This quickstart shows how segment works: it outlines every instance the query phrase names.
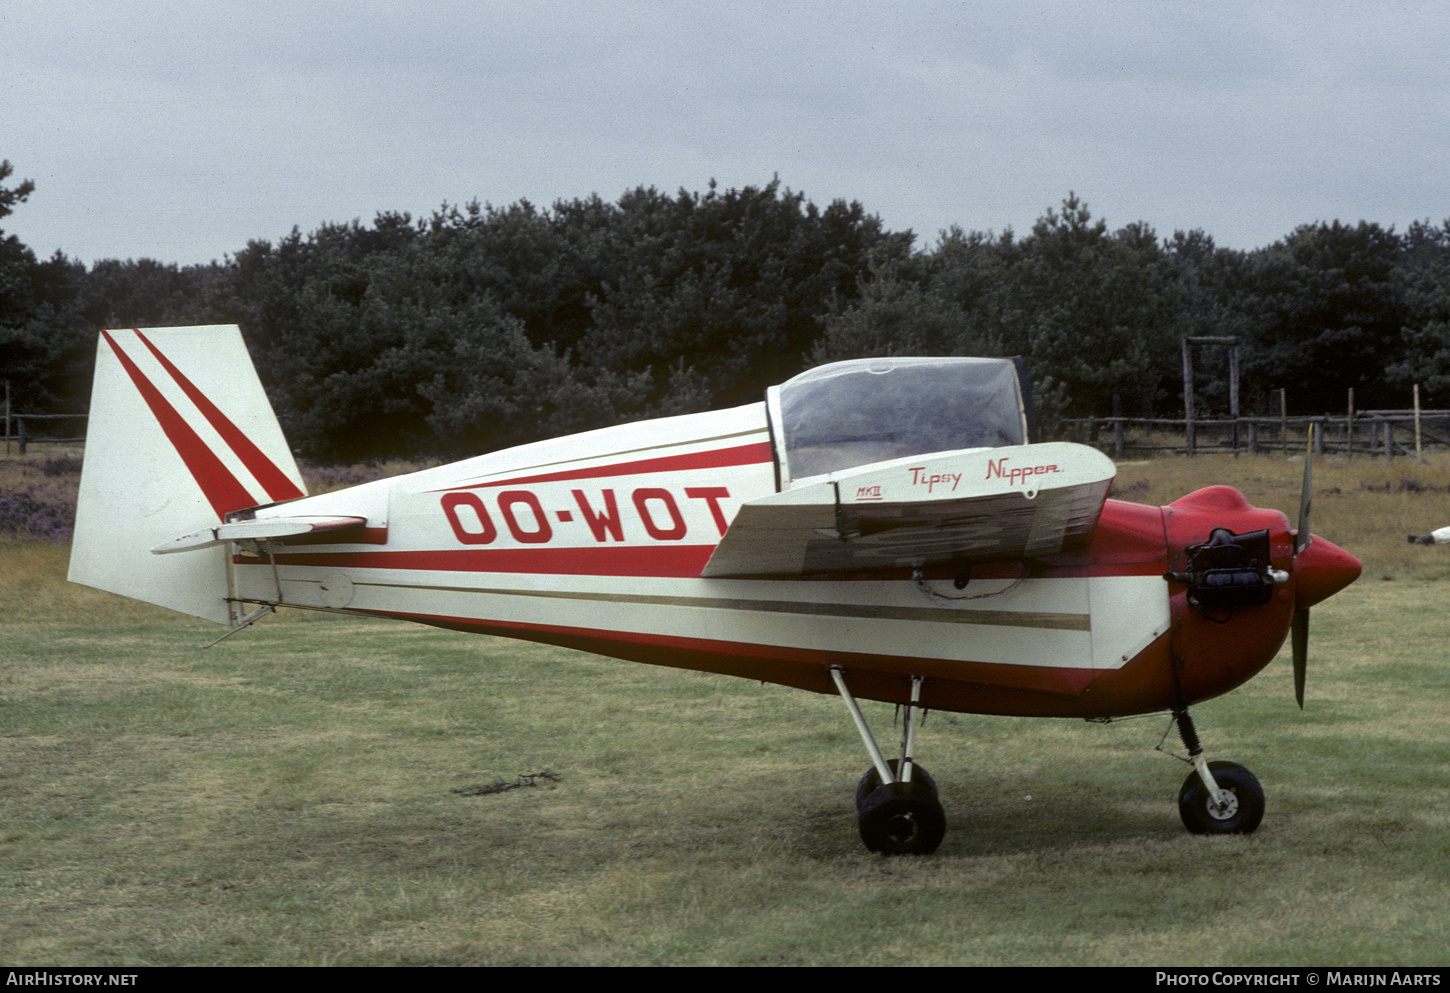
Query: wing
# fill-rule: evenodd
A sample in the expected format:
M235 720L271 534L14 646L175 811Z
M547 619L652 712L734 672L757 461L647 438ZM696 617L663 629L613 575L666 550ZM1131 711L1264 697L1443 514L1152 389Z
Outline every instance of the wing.
M1116 470L1111 460L1092 448L1067 442L1000 448L978 449L894 460L835 473L825 479L743 504L702 572L703 576L780 575L1024 559L1054 554L1075 539L1086 539L1095 528Z

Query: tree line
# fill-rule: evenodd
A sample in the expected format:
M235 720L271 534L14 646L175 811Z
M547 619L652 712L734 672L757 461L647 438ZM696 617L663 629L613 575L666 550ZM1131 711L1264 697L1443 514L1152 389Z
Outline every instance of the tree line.
M835 201L823 209L775 181L760 187L667 194L642 186L609 203L596 196L552 205L446 205L425 218L382 212L370 223L329 224L272 242L254 240L219 264L182 267L146 259L81 264L59 253L45 262L0 230L0 364L20 410L58 412L84 410L97 328L239 323L286 431L302 455L321 460L351 460L405 454L457 456L625 420L742 404L811 365L843 358L891 354L1023 355L1043 420L1112 413L1173 416L1182 410L1179 340L1184 334L1239 337L1245 412L1266 412L1270 391L1286 388L1296 414L1339 410L1350 386L1360 406L1405 406L1410 383L1419 382L1428 402L1450 405L1450 224L1415 223L1402 234L1370 222L1305 224L1270 246L1249 252L1220 247L1202 230L1160 237L1142 221L1113 231L1072 194L1024 234L950 230L922 249L911 232L890 232L857 202ZM1210 407L1226 409L1226 369L1220 357L1203 355L1195 385ZM0 220L28 198L33 183L5 186L13 167L0 164Z

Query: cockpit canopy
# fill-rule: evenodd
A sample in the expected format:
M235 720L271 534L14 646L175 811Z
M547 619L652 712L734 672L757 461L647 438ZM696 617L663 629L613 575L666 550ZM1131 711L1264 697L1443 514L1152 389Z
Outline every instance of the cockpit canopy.
M954 358L880 358L845 361L811 369L767 391L767 403L782 471L782 489L814 477L862 465L927 453L1025 444L1029 434L1029 409L1014 359Z

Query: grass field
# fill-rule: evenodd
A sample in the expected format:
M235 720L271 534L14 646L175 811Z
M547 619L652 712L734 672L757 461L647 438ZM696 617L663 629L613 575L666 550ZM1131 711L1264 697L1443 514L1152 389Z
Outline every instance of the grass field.
M0 542L0 962L15 965L435 964L1410 965L1450 964L1450 675L1445 595L1450 549L1407 546L1404 536L1450 523L1450 459L1434 463L1316 462L1315 529L1365 560L1365 577L1315 611L1306 711L1296 710L1286 656L1242 689L1194 709L1210 755L1250 766L1269 797L1265 823L1253 837L1195 838L1182 830L1174 802L1187 767L1153 750L1167 724L1157 717L1111 725L930 714L918 750L941 788L949 835L934 857L886 859L865 853L856 834L853 787L867 764L839 700L727 678L628 664L546 647L314 614L286 615L203 651L217 628L63 582L66 547L34 540ZM1118 495L1159 504L1207 482L1233 482L1258 505L1297 508L1300 465L1275 458L1210 457L1123 464ZM549 771L517 789L480 789ZM882 731L891 709L875 704L868 714Z

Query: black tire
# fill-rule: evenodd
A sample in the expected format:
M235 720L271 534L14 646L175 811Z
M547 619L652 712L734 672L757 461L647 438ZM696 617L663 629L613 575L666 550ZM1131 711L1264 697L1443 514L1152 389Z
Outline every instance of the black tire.
M1226 808L1220 812L1195 770L1184 783L1179 794L1180 817L1188 831L1195 834L1249 834L1258 828L1265 811L1264 793L1256 777L1243 766L1230 762L1210 762L1209 768L1219 788L1231 795Z
M858 824L861 837L868 850L888 855L929 855L939 847L945 835L945 814L936 797L928 794L918 783L882 785L866 797L859 810Z
M868 796L882 784L880 776L874 765L862 776L856 791L856 803L859 811ZM938 794L937 787L933 779L923 766L914 762L912 772L912 784L924 787L931 797L936 798ZM894 776L898 773L900 764L898 759L891 759L887 762Z

